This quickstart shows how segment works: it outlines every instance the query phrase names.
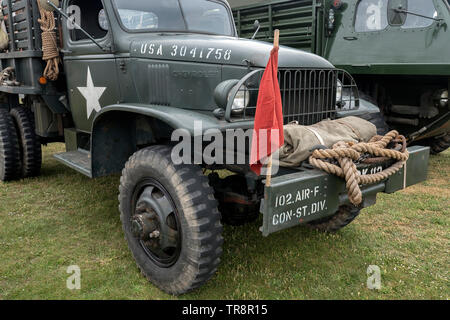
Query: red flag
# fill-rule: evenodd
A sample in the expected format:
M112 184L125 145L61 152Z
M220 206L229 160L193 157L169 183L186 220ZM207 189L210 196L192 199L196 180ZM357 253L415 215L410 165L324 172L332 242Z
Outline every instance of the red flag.
M267 66L261 81L258 98L255 119L251 153L250 166L252 171L259 175L261 174L262 165L261 160L270 156L284 145L284 133L283 124L282 103L280 89L278 79L278 46L271 51L270 59Z

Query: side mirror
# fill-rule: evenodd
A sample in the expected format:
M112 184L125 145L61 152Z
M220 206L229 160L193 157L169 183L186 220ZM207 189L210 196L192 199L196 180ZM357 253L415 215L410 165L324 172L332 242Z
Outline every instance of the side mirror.
M259 20L255 20L254 25L254 29L255 31L259 29L260 28L260 24Z
M258 33L261 27L259 20L255 20L254 24L254 28L255 32L251 39L253 40L257 37L256 36Z
M55 7L59 7L59 0L38 0L41 8L48 11L56 11L54 10L56 9L47 2L51 2Z

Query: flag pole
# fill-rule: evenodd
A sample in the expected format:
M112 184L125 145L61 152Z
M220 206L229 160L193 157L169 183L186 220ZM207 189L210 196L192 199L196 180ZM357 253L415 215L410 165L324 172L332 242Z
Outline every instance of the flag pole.
M273 158L272 154L269 156L267 168L266 183L266 187L270 187L271 186L272 174ZM274 33L274 48L279 48L279 42L280 32L277 28Z

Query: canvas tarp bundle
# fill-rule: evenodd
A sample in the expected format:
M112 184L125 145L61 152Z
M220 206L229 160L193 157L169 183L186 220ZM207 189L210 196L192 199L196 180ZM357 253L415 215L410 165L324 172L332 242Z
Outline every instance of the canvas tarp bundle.
M279 152L280 167L299 167L301 163L309 158L311 154L311 149L317 146L324 146L329 149L335 144L341 141L358 143L361 142L367 142L378 133L375 125L367 121L357 117L349 117L336 120L326 120L311 126L302 126L294 123L284 126L285 143Z

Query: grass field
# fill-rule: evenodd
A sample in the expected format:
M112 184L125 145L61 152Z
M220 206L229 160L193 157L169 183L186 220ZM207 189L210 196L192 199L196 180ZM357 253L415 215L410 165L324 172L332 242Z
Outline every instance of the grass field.
M258 231L261 221L239 228L225 227L224 235L225 241L222 263L216 276L202 288L178 299L450 299L449 271L450 259L450 151L439 156L431 157L429 181L392 195L380 195L376 206L364 210L361 216L350 226L335 235L326 235L304 228L297 228L263 238ZM45 148L42 177L0 185L0 299L176 299L161 292L141 276L128 249L122 233L117 201L119 177L115 176L96 180L90 180L56 162L50 155L63 149L62 144ZM368 290L366 286L367 277L366 270L369 265L378 265L382 272L382 288L378 291ZM81 267L81 290L70 291L66 288L67 268L70 264Z

